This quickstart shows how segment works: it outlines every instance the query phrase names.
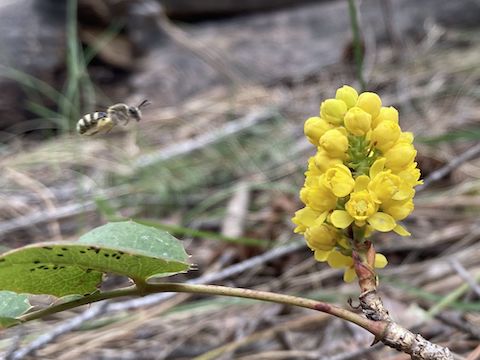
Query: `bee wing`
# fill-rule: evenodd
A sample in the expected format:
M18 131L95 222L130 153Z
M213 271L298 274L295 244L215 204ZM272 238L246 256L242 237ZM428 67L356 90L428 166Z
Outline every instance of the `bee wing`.
M116 124L123 120L123 117L121 112L115 111L110 111L109 113L109 117L114 124Z
M128 122L129 118L128 110L128 106L124 104L118 104L111 106L108 110L108 117L112 120L115 125L121 122L125 123Z

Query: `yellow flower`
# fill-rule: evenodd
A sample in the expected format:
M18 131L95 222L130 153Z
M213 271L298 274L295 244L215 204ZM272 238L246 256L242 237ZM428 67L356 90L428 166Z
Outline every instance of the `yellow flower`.
M417 162L413 162L409 164L407 168L399 172L398 171L398 176L406 183L410 186L414 187L418 185L423 184L423 180L419 180L421 175L420 171L421 170L417 168Z
M317 211L323 212L328 211L336 207L337 197L324 185L323 180L323 176L322 176L316 180L318 180L316 184L308 187L306 193L304 197L306 205Z
M371 129L371 115L367 112L359 107L354 107L349 109L345 116L344 121L346 129L352 134L358 136L363 136L368 133Z
M332 129L325 132L319 141L320 146L324 149L330 158L338 158L343 159L345 156L348 149L349 143L344 128L335 128L337 129Z
M362 191L351 193L350 200L346 203L345 208L348 213L355 221L357 225L361 226L365 225L366 220L372 216L376 213L378 209L378 205L375 200L371 193L367 190L362 190Z
M372 123L372 128L374 129L383 121L392 121L398 124L399 120L399 116L398 112L395 108L391 106L392 107L381 107L379 114L377 117L373 118Z
M396 225L394 218L388 214L382 212L378 212L379 205L373 195L367 189L369 182L368 176L362 175L357 178L355 184L354 192L350 194L350 198L345 207L346 210L334 210L329 219L335 227L343 229L347 227L354 222L359 227L365 226L367 222L374 229L378 231L385 232L393 230Z
M318 261L326 261L326 255L334 248L337 241L341 236L337 230L331 226L326 224L320 224L308 228L305 234L305 237L307 241L307 244L312 251L315 251L315 254Z
M375 147L384 153L389 149L395 145L401 134L401 130L398 124L392 121L383 121L375 127L371 134L370 140L374 147Z
M295 216L292 218L292 222L298 226L294 230L295 233L304 233L309 227L313 226L318 223L323 223L327 215L322 213L314 210L307 206L295 212Z
M387 151L383 154L386 160L386 166L396 172L406 169L414 160L417 152L411 143L399 141L392 147Z
M409 198L401 200L393 200L387 201L382 204L382 210L391 216L396 220L402 220L406 218L414 209L414 204L412 198Z
M336 99L344 101L347 106L348 109L352 108L356 103L358 99L358 94L356 90L350 86L344 85L343 87L339 88L336 92Z
M349 168L342 164L337 164L327 170L323 178L323 182L327 188L331 190L335 196L340 197L344 197L348 195L353 190L355 183Z
M316 184L316 177L317 177L323 174L323 171L322 171L316 166L315 157L310 157L308 161L308 168L306 172L305 173L305 186L310 186L308 185Z
M315 146L319 146L319 141L323 134L328 130L332 128L332 125L325 120L318 117L311 117L307 119L304 125L304 132L308 140Z
M327 259L328 264L333 268L345 268L344 278L343 276L345 282L352 282L356 277L353 258L351 256L347 256L337 251L332 251L329 255ZM377 253L375 256L374 268L384 268L388 262L386 258L383 254Z
M413 133L409 132L402 132L400 135L398 142L412 144L414 139Z
M362 109L371 115L372 119L375 119L380 113L382 103L380 97L376 93L370 92L365 92L360 94L357 101L356 106Z
M314 162L316 167L323 173L331 167L335 166L337 164L342 164L342 160L335 158L330 157L328 153L322 148L320 147L317 153L314 157Z
M404 200L413 197L414 191L412 187L411 187L398 176L393 174L390 169L379 173L369 182L368 187L369 190L379 202L385 202L391 200Z
M347 110L347 105L342 100L332 99L328 99L321 103L320 112L320 116L328 122L333 125L341 125L343 122L343 118Z

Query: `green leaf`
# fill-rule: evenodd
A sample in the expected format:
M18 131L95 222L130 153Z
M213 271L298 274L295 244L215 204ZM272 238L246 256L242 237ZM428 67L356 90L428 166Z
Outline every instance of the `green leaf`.
M78 242L83 244L102 245L111 247L116 249L129 251L130 250L135 251L136 253L157 258L186 264L189 257L185 251L181 242L167 232L154 228L156 227L147 226L131 221L122 221L120 222L112 222L94 229L81 237ZM188 270L188 266L184 269Z
M0 257L0 289L9 290L19 293L48 294L60 297L68 295L79 294L87 295L96 291L102 279L102 273L114 273L128 276L138 283L142 283L155 276L166 276L187 271L190 266L187 261L188 257L180 241L163 231L128 221L107 224L91 231L83 236L76 242L55 242L35 244L7 252Z
M31 306L26 295L22 295L7 291L0 291L0 328L8 327L18 322L15 318L21 315L31 308Z

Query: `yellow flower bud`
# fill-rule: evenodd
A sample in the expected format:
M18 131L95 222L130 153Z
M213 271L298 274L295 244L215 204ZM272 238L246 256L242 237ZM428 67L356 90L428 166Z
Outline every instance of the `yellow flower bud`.
M371 116L369 113L358 107L352 107L346 114L344 120L345 126L348 131L352 134L358 136L363 136L368 133L371 129Z
M329 157L334 158L344 159L349 145L348 139L346 135L341 130L341 128L337 128L326 131L320 139L319 144L328 155Z
M310 186L305 186L301 188L299 195L301 201L305 204L307 203L308 195L310 191Z
M337 164L342 164L342 160L341 160L337 158L333 158L329 156L330 154L328 153L320 147L318 151L314 157L314 161L317 168L323 173L329 168L336 165Z
M411 143L403 142L398 142L384 154L386 160L385 164L387 168L389 168L396 172L403 170L411 164L415 158L417 152Z
M372 129L374 129L383 121L392 121L398 124L399 120L399 117L398 110L391 106L389 107L381 107L379 114L377 117L373 118L372 123Z
M421 170L417 168L417 162L413 162L409 164L407 168L399 172L398 171L398 176L403 179L403 181L412 187L422 184L423 184L423 180L419 180L421 175L420 171Z
M344 85L343 87L339 88L336 92L336 99L344 101L347 106L348 109L352 108L356 103L358 99L358 94L356 90L350 86Z
M332 128L332 125L325 120L318 117L311 117L307 119L304 125L304 132L307 138L313 145L318 146L319 144L319 140L324 133L328 130Z
M328 188L333 192L335 196L340 197L344 197L351 193L354 187L355 183L349 168L342 164L338 164L328 169L323 177L323 182L327 188Z
M302 200L304 200L305 204L312 208L313 210L321 212L328 211L336 207L337 197L323 184L323 176L318 179L317 184L310 186L308 186L304 193Z
M296 233L305 233L306 229L315 224L316 220L323 214L312 209L307 206L295 212L294 218L292 218L292 222L297 225L294 231Z
M306 172L305 173L305 186L311 185L313 183L317 184L316 183L316 178L324 173L316 166L314 157L310 157L308 161L308 168Z
M343 124L343 118L347 110L347 105L342 100L332 99L328 99L321 103L320 110L320 116L328 122L333 125L337 126Z
M409 132L402 132L400 135L398 142L409 143L407 144L412 144L414 139L413 133Z
M336 243L337 238L339 238L338 231L333 227L324 223L325 224L316 225L308 228L305 233L305 237L307 241L307 245L313 250L318 250L327 251L332 250Z
M382 211L390 215L396 220L402 220L408 216L414 209L413 198L403 200L399 201L392 200L382 204Z
M392 121L383 121L372 131L371 135L370 140L374 147L378 149L383 153L395 145L401 134L401 130L398 124Z
M379 115L382 103L380 98L376 93L370 92L365 92L361 94L360 94L357 101L356 106L359 107L367 112L371 115L372 119L376 118Z

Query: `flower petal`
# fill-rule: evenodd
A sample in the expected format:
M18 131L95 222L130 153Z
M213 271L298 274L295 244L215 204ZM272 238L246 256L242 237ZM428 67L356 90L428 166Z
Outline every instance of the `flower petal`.
M375 255L375 259L374 266L376 268L383 268L388 264L388 260L386 258L383 254L378 253Z
M353 259L350 257L344 255L337 251L334 251L329 254L327 261L330 267L335 268L342 268L351 266L353 263Z
M353 222L354 218L348 214L348 212L344 210L336 210L330 215L330 220L334 226L341 229L345 229L346 228Z
M369 173L371 179L372 179L379 173L384 169L386 159L384 158L379 158L374 162L370 168Z
M407 231L404 227L398 224L397 225L393 230L396 233L401 236L411 236L411 233Z
M393 217L385 213L379 212L377 212L366 221L376 230L383 232L387 232L392 230L396 227L396 223Z
M370 180L370 178L366 175L361 175L357 177L355 181L354 191L357 192L367 189L368 184Z
M357 276L354 269L351 267L350 267L345 270L343 278L345 282L349 283L353 281L354 281Z
M315 249L314 257L316 261L322 262L326 261L328 257L331 252L332 251L316 250Z

